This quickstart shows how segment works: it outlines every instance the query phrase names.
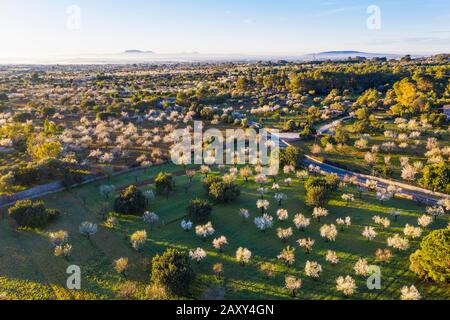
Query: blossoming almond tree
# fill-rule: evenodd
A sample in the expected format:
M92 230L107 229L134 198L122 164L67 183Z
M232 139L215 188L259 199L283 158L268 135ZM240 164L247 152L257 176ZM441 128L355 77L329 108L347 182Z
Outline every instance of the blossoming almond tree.
M348 276L344 277L341 276L336 279L336 290L341 292L346 296L352 296L355 292L357 288L355 281L352 277Z
M404 238L402 238L399 234L395 234L393 237L389 237L387 240L387 245L390 247L392 247L398 251L404 251L408 250L410 246L409 241L408 239Z
M355 201L353 200L355 199L353 194L343 194L341 198L348 203L347 204L347 205L351 202Z
M286 242L288 238L292 237L293 233L293 231L291 227L289 228L284 229L282 228L278 228L277 231L277 235L284 243Z
M326 256L326 261L332 264L333 265L335 265L339 263L339 259L336 252L334 251L328 250Z
M288 199L287 195L283 193L278 193L274 195L274 199L277 201L279 206L283 205L282 204L282 201L284 201Z
M313 213L312 216L318 220L319 223L321 221L319 220L323 217L329 216L327 215L329 214L328 210L320 207L317 207L313 209Z
M262 216L258 217L255 218L254 221L255 224L258 229L264 232L268 229L270 229L273 225L273 217L267 214L263 214Z
M367 276L369 273L369 267L368 262L366 259L360 258L355 265L354 268L356 275Z
M375 255L375 259L383 263L389 262L392 256L392 252L388 249L377 249Z
M248 210L242 208L241 210L240 208L239 214L242 218L244 222L250 218L250 214Z
M413 285L410 287L404 286L401 290L401 300L420 300L421 298L421 296L419 292L415 286Z
M264 214L268 209L270 205L270 202L267 200L259 199L256 204L257 208L261 210L261 214Z
M181 228L185 231L190 231L192 229L193 225L193 223L191 221L187 220L182 220L181 224Z
M314 261L307 261L305 267L305 274L309 277L316 279L318 279L320 276L321 271L322 273L322 266L316 262Z
M435 206L431 207L427 207L426 210L427 214L428 214L434 217L435 222L436 221L438 217L443 216L445 213L445 211L443 207L441 206Z
M192 250L189 253L190 258L198 263L199 263L206 258L207 254L205 250L201 248L196 248L198 249Z
M362 236L366 238L370 241L376 238L377 234L373 227L365 227L362 233Z
M195 229L197 236L198 236L204 240L215 233L215 230L211 222L206 223L208 224L196 226L196 231Z
M295 250L296 249L289 246L285 248L281 251L281 253L276 257L280 260L284 262L287 266L291 266L294 264L295 260Z
M374 223L379 225L383 228L381 229L384 230L389 227L391 223L389 219L387 218L382 218L379 216L375 216L371 219L375 222Z
M306 238L308 239L299 239L297 242L300 247L305 248L307 254L310 254L312 251L313 247L316 241L310 238Z
M424 228L428 227L433 221L432 217L431 217L427 215L422 215L422 216L418 218L418 222L419 226L420 226Z
M421 237L422 233L422 229L419 227L415 227L408 224L407 223L403 230L404 235L413 239L416 239Z
M320 233L322 237L326 239L328 241L335 241L338 234L338 232L335 225L323 225L320 229Z
M237 262L243 265L247 264L249 263L252 256L252 252L246 248L240 247L236 252L236 258Z
M285 287L289 292L289 294L293 297L295 297L298 291L301 287L302 286L302 282L301 279L299 279L293 276L287 276L285 279Z
M348 227L351 226L351 218L349 217L344 218L346 219L340 218L336 219L336 224L341 227L341 231L344 231L344 227Z
M293 221L297 229L301 230L303 232L307 226L308 227L310 224L310 219L301 214L296 214L293 220Z
M277 212L277 216L279 221L286 221L289 217L288 211L285 209L279 209Z
M222 252L223 248L224 247L229 244L228 243L227 238L224 236L222 236L213 240L212 244L215 249L219 250L219 252Z

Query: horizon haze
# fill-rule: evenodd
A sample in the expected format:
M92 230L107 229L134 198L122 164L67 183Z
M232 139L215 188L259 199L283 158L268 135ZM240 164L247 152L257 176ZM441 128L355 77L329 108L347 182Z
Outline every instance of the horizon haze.
M445 0L419 1L360 1L350 0L330 1L294 0L276 1L211 1L201 0L189 4L179 0L153 1L131 0L126 4L115 1L57 1L45 0L38 3L28 0L7 1L0 0L0 34L3 43L0 55L0 63L46 63L80 59L116 55L128 50L150 51L163 56L185 55L191 53L217 57L295 57L327 51L355 51L386 54L430 55L450 52L450 4Z

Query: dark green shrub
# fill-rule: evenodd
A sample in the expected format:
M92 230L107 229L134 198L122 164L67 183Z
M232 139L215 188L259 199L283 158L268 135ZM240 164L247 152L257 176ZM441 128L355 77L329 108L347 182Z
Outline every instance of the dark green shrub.
M188 293L190 284L194 277L194 273L191 268L190 261L188 254L174 249L168 249L161 255L155 256L152 260L151 281L153 285L162 286L170 292L174 294L184 295Z
M318 187L318 186L326 188L327 184L326 180L320 177L318 177L310 176L305 183L305 189L307 190L312 187Z
M17 201L14 206L10 207L8 210L8 214L14 219L19 227L41 228L46 226L50 222L56 219L60 214L60 212L54 209L47 209L42 201L33 202L30 200L25 200L23 201Z
M411 263L410 268L416 275L423 279L430 279L437 282L446 283L450 282L450 269L449 265L450 249L450 229L443 229L439 230L436 230L432 232L423 239L420 245L420 249L411 255L410 260Z
M424 187L432 190L436 192L443 192L450 193L450 166L445 163L440 163L438 164L434 164L425 166L423 170L423 175L422 179L418 182Z
M283 167L287 165L293 166L297 168L300 161L300 154L298 149L292 146L289 146L285 149L281 149L280 152L280 166Z
M203 179L203 185L205 189L208 193L212 200L217 203L226 203L231 202L240 196L240 191L239 186L232 181L225 182L221 177L208 176Z
M324 135L326 136L322 137L320 141L322 146L325 147L328 145L326 144L335 144L336 141L335 140L333 136L329 135Z
M322 186L314 186L307 189L307 191L305 201L308 206L314 207L318 207L323 206L325 202L327 197L327 190Z
M234 183L216 182L212 184L211 184L209 188L209 196L217 203L228 203L233 201L239 197L240 195L240 191L239 186Z
M336 191L338 189L340 181L338 176L335 174L327 174L325 177L326 186L327 190L331 191L332 192Z
M222 179L218 177L214 176L208 176L203 179L203 185L206 191L209 192L211 184L218 183L222 182Z
M146 199L142 192L135 186L130 186L119 195L115 200L114 207L114 211L122 214L129 215L142 215L146 208Z
M207 222L207 221L210 217L212 211L212 207L209 201L200 199L195 199L190 202L190 203L187 209L187 214L189 218L195 222Z
M174 190L174 180L172 174L162 172L158 174L159 175L155 178L155 182L156 192L159 195L166 195L170 193L170 192Z

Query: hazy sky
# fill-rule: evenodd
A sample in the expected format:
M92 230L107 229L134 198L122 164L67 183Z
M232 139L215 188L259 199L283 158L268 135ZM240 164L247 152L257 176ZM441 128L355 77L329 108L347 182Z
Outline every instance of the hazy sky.
M450 0L232 0L23 0L0 0L0 57L37 57L57 55L75 55L85 53L115 53L130 49L151 50L160 53L176 53L197 51L203 53L296 54L336 50L353 50L388 53L427 53L450 52ZM378 20L372 20L372 28L368 28L367 21L371 15L366 12L370 5L379 6L381 19L378 30ZM79 20L76 7L80 9Z

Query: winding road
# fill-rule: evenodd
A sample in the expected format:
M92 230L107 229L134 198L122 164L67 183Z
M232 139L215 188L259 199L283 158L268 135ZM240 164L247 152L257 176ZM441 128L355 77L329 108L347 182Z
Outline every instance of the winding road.
M367 180L377 181L378 187L386 189L389 186L395 186L400 189L396 194L409 199L428 205L437 205L438 201L445 199L450 199L450 195L431 191L420 187L393 180L390 180L362 174L347 170L327 164L306 154L304 162L307 167L312 166L319 169L324 172L337 174L342 179L345 177L356 177L358 185L365 185ZM331 123L324 125L317 129L317 135L330 134L334 134L331 130L336 124L350 119L353 117L349 116L335 120ZM288 146L292 145L288 141L280 140L280 147Z

